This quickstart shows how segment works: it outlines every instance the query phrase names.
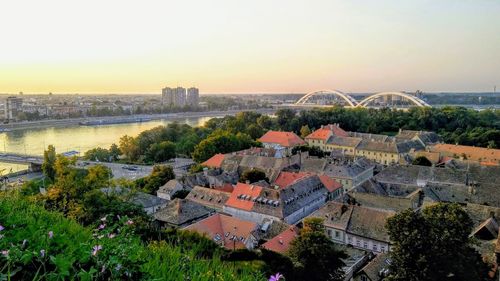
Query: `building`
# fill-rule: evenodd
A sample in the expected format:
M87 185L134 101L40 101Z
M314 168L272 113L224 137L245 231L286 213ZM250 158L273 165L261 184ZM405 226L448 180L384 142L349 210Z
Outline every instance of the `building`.
M322 219L328 236L333 242L341 244L350 245L355 248L378 253L390 251L390 243L389 236L385 227L387 219L394 215L395 212L353 205L348 205L331 201L324 206L310 215L308 217L316 217Z
M173 199L173 195L178 192L184 190L188 191L186 187L176 179L171 179L173 180L170 180L162 186L157 190L157 196L164 199L168 200L172 200Z
M155 219L162 227L176 227L174 228L184 227L209 216L215 212L215 210L200 204L187 199L181 199L177 198L173 200L168 202L165 207L161 209L153 215Z
M199 89L194 87L192 87L187 89L186 102L186 104L192 107L198 107L199 101Z
M290 226L289 228L282 232L278 235L264 243L261 247L265 249L279 253L284 254L287 252L290 247L290 243L296 238L299 236L299 229L295 226Z
M331 149L328 145L334 137L348 137L348 133L341 128L340 128L338 124L328 124L330 125L323 126L305 137L305 141L311 146L318 147L324 151L328 151Z
M297 172L292 172L282 171L275 180L272 184L275 188L285 189L300 180L308 176L313 175L315 173ZM319 177L324 186L328 189L329 194L328 199L334 199L340 197L343 193L343 189L341 184L334 179L326 175L319 175Z
M162 89L162 104L165 105L169 106L173 106L174 98L174 89L173 89L169 87L166 87Z
M387 253L382 253L377 255L365 266L359 271L355 273L353 280L356 281L380 281L384 280L384 278L388 276L390 272L388 267L391 265L392 261Z
M219 211L222 211L225 204L229 198L232 192L227 192L223 190L219 189L207 188L199 186L195 186L187 196L186 199L190 200L197 203L201 204L207 207L215 209Z
M226 215L222 214L215 214L211 216L195 223L183 229L185 230L194 231L206 236L221 246L229 250L244 249L252 249L258 244L258 239L254 236L254 232L258 229L258 225L254 222L247 221Z
M468 162L476 162L482 165L500 166L500 149L485 148L479 147L461 145L445 144L436 144L426 148L430 152L439 153L441 162L445 160L445 158L450 158Z
M299 137L299 136L292 132L273 131L269 131L257 140L262 143L265 148L272 148L281 154L281 157L291 155L293 148L299 146L304 145L307 143Z
M17 120L17 117L18 113L22 112L23 99L18 97L10 96L12 97L7 97L4 109L4 119L7 120Z
M167 205L168 201L153 195L138 191L132 191L126 188L114 187L116 188L101 188L100 191L108 195L112 195L120 197L129 202L142 207L147 214L152 214L156 212Z
M262 223L265 219L283 221L289 224L294 224L324 205L328 198L329 191L328 190L317 175L308 175L297 180L283 189L277 188L270 188L254 185L239 183L235 186L234 190L223 209L223 211L236 217L258 223Z
M186 89L182 87L178 87L174 89L173 88L174 93L173 98L173 105L176 107L184 107L186 104Z

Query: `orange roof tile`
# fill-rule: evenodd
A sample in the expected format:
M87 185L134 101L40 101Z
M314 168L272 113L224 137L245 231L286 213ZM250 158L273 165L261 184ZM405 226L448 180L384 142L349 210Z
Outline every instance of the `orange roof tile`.
M309 173L301 172L297 172L297 173L282 171L278 176L274 182L273 184L278 186L283 189L287 187L296 181L305 177L309 175Z
M428 148L434 152L439 152L443 154L448 154L445 156L451 156L462 157L464 154L468 160L470 160L482 162L500 163L500 149L496 149L479 147L461 145L445 144L437 144Z
M336 125L328 124L330 125L323 126L319 129L314 131L314 132L307 136L306 135L306 139L317 139L326 141L332 135L345 137L349 137L348 133L341 128Z
M220 191L226 192L228 193L232 193L234 190L234 188L232 184L230 183L225 183L221 186L215 186L214 189Z
M290 246L290 244L298 235L298 228L294 226L293 226L268 241L262 245L263 248L279 253L283 253L287 252Z
M184 228L186 230L195 231L205 236L228 249L240 249L245 248L245 241L251 234L251 232L257 228L257 224L253 222L243 220L223 214L216 214L209 217ZM234 237L238 239L231 239Z
M220 168L222 164L225 157L225 155L223 154L215 154L215 155L201 164L202 165L211 168Z
M273 143L278 144L284 147L292 147L305 144L304 140L303 140L293 132L271 131L269 131L260 138L258 140L263 143Z
M321 181L329 191L329 192L333 192L340 188L342 188L342 184L338 182L334 179L326 175L321 175L319 177Z
M235 208L249 211L252 209L255 202L251 198L257 198L260 194L263 188L262 186L253 185L242 183L238 183L235 187L230 197L226 203L226 206ZM240 197L245 195L245 198Z

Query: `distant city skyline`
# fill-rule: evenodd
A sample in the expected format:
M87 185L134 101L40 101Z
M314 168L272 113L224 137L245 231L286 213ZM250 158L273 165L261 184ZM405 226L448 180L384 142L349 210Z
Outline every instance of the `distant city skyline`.
M302 93L323 89L338 89L345 92L368 92L421 90L427 92L493 92L494 85L500 85L500 16L500 2L491 0L463 1L397 1L393 0L373 1L341 1L331 0L303 1L170 1L104 1L20 0L3 3L0 26L4 26L0 48L0 93L26 93L133 94L137 93L160 94L164 85L195 87L202 89L200 94L215 93Z

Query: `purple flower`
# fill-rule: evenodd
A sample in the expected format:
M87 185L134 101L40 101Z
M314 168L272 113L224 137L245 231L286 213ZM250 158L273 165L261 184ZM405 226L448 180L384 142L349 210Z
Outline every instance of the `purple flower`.
M6 228L4 226L0 225L0 231L2 231Z
M99 251L102 250L102 246L101 245L97 245L93 247L92 255L95 256L96 256Z
M40 255L42 258L46 256L45 255L46 251L42 249L41 251L40 249Z
M275 273L277 274L271 276L269 279L269 281L278 281L284 277L282 274L279 273Z
M108 236L108 238L112 239L113 238L117 235L113 233L109 233Z
M127 225L131 225L135 223L131 220L128 220L126 223Z
M1 253L4 257L8 257L9 251L10 250L2 250Z
M99 224L98 230L101 230L105 228L107 226L105 224L101 224L100 226Z
M52 239L54 235L53 231L49 231L48 234L49 239Z

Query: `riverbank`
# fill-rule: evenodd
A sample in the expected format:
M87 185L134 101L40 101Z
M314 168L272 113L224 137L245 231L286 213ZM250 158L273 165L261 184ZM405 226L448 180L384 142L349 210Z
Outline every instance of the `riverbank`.
M166 114L147 114L123 116L93 117L64 119L42 120L36 121L18 122L0 125L0 131L10 131L30 129L36 129L54 127L62 127L79 125L80 123L89 122L97 122L102 121L108 124L130 122L128 123L133 123L137 122L137 119L145 119L149 120L145 122L156 120L172 120L188 118L205 117L215 117L227 115L234 115L239 112L248 111L254 111L259 113L268 114L274 113L276 109L246 109L242 110L215 111L197 112L170 113Z

